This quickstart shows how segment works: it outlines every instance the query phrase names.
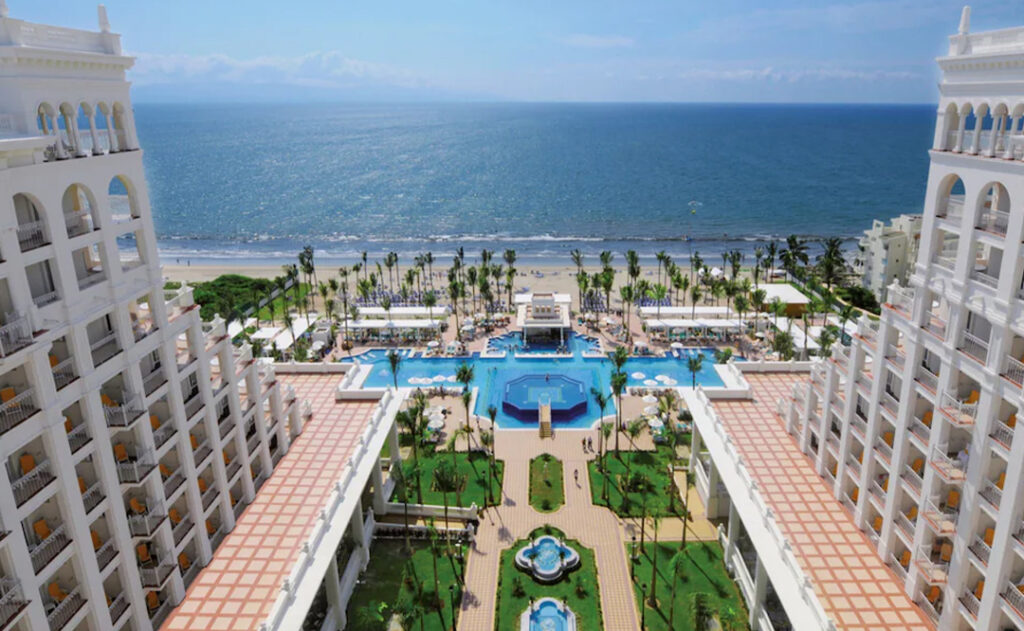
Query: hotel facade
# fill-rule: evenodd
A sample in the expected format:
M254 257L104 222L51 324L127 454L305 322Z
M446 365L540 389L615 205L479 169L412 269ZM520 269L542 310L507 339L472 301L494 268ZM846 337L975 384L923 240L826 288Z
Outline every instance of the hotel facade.
M158 628L262 486L301 428L300 406L268 369L253 361L248 348L233 348L220 317L203 323L188 288L164 291L142 161L125 73L131 66L101 7L97 33L35 24L9 18L4 1L0 3L0 404L0 628L27 631L134 629L140 631Z
M1024 131L1024 27L971 34L969 9L965 8L958 33L950 38L948 54L937 59L942 75L918 256L907 287L891 286L879 320L862 319L850 346L834 348L831 358L815 365L810 382L795 386L792 397L780 402L789 429L837 498L871 540L878 556L900 577L904 590L941 629L1024 629L1024 432L1017 429L1024 384Z

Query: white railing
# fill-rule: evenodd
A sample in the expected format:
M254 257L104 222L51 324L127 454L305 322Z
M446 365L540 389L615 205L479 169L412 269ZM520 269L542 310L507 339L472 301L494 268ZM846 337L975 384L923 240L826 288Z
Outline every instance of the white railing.
M33 394L33 389L28 388L4 403L0 404L0 432L4 432L14 427L33 414L37 411L34 401Z
M911 421L910 426L911 433L915 435L926 445L927 445L930 439L930 428L924 424L920 418L915 417L913 421Z
M116 623L128 608L129 604L123 593L119 593L116 598L114 598L108 608L110 614L111 622L116 624Z
M913 538L916 526L916 521L911 521L904 512L897 512L895 520L896 525L912 540Z
M987 566L991 555L991 547L981 538L976 536L969 546L968 548L979 560L983 565Z
M101 483L97 480L83 495L83 503L87 514L91 512L97 506L101 503L105 496L102 491Z
M945 217L951 219L959 218L963 216L964 198L960 195L949 195L946 202L945 212L939 215L941 217Z
M226 469L226 476L229 481L233 479L238 472L240 470L241 466L239 462L239 458L237 456L231 460Z
M1001 236L1005 236L1007 232L1009 219L1009 213L997 210L988 210L980 215L976 227L982 230L996 234Z
M145 567L139 568L139 570L142 586L148 588L157 588L161 587L174 571L175 564L162 562L157 559L157 564L153 567Z
M945 340L947 322L945 320L932 314L928 314L925 322L922 327L927 331L941 340Z
M50 470L50 464L48 460L44 460L27 474L22 476L11 483L11 488L15 498L16 502L19 506L32 497L57 478Z
M980 270L972 270L971 275L972 279L984 285L994 289L998 287L998 278Z
M862 437L866 434L867 426L866 421L859 416L855 414L851 419L850 424L852 429L858 432Z
M78 285L80 290L84 290L106 280L106 275L101 269L100 271L94 270L88 270L85 275L78 277Z
M1002 491L993 481L985 479L980 495L992 505L998 509L1000 505L1002 496Z
M90 442L91 439L88 433L86 424L82 421L78 426L73 428L72 431L67 433L67 437L69 444L70 451L74 453Z
M24 597L19 582L11 578L0 578L0 627L2 627L27 606L28 602Z
M92 222L89 213L81 212L74 212L64 213L65 224L69 238L73 238L87 233L92 231Z
M875 444L875 448L884 459L891 462L892 454L892 448L881 438L877 438Z
M923 479L908 465L904 465L904 467L901 478L909 483L912 488L919 494L922 492Z
M51 562L70 542L65 532L65 526L62 524L51 532L49 536L30 550L30 556L34 569L37 574Z
M56 606L47 616L48 625L51 631L61 631L85 603L84 599L81 595L77 587L61 601Z
M861 473L861 463L856 459L852 453L847 456L846 463L847 469L853 472L855 477L859 478Z
M94 365L98 365L108 360L121 351L114 331L108 331L105 335L95 342L90 344L90 349L92 356ZM109 345L113 349L104 349ZM100 353L101 349L105 352Z
M41 308L58 301L60 297L58 290L52 290L54 291L47 292L37 296L33 296L33 302L37 308Z
M885 355L886 359L898 366L903 367L905 363L905 355L900 348L892 344L887 346Z
M202 397L196 392L185 404L186 418L191 419L203 407Z
M211 450L208 440L205 440L197 446L194 451L194 461L197 468L210 454Z
M151 394L167 380L161 367L157 367L150 374L146 375L143 379L144 390L147 396Z
M938 376L923 365L918 367L918 369L915 375L915 379L928 389L932 391L936 391L938 386Z
M947 269L947 270L952 271L955 269L955 257L951 256L936 255L933 261L935 264Z
M902 312L908 316L912 315L913 306L915 297L915 288L903 287L894 284L889 286L887 298L889 305L894 309Z
M202 495L202 499L204 510L208 509L214 503L218 497L218 491L215 485L211 485Z
M17 234L19 242L22 252L39 247L46 243L44 228L44 222L40 220L17 225Z
M1018 614L1019 616L1024 617L1024 593L1021 592L1017 585L1011 581L1007 581L1005 589L1002 595L1011 606Z
M128 518L130 529L132 536L149 537L153 535L166 517L162 504L151 499L146 499L147 513L143 515L132 515Z
M184 477L181 472L180 468L171 473L171 474L164 482L164 487L165 497L170 498L173 493L184 483Z
M0 357L5 357L32 343L33 339L31 328L28 320L26 316L19 314L7 314L7 323L0 327Z
M52 372L57 389L62 389L77 378L74 371L73 358L68 357L52 367Z
M1024 385L1024 362L1006 354L1002 376L1019 386Z
M129 462L117 463L117 470L119 479L121 483L137 483L142 481L156 466L155 460L152 451L148 450L143 450L135 455L133 461Z
M962 466L959 462L954 460L947 455L942 447L932 449L931 460L933 467L942 478L949 482L963 482L965 475Z
M173 534L173 538L176 545L181 543L182 540L186 537L193 526L192 520L186 515L179 523L174 526L172 530Z
M154 433L154 442L157 448L162 447L170 437L174 435L176 429L172 421L167 421L160 426Z
M140 405L137 404L138 400L132 392L124 391L122 394L122 401L115 405L103 405L104 414L108 427L127 427L145 412Z
M1014 429L1009 427L1006 423L998 420L995 420L990 436L1006 448L1009 449L1011 445L1014 433Z
M247 441L247 453L251 454L259 444L259 437L258 433L254 433Z
M869 487L869 492L874 496L884 505L886 496L885 492L881 486L873 479Z
M945 562L933 560L931 555L925 547L919 547L915 555L915 563L925 576L927 582L931 584L934 582L944 582L945 576L948 571L949 563Z
M938 534L948 534L954 530L958 514L958 510L949 508L941 509L935 504L935 498L927 498L922 511L925 521L929 523Z
M117 552L113 538L109 538L96 552L97 563L101 571L116 557Z
M902 566L899 559L895 553L890 554L890 561L889 565L903 581L906 581L908 577L908 570Z
M980 608L980 602L973 592L968 589L964 591L960 598L960 602L969 613L976 619Z
M948 392L944 392L941 399L941 406L943 411L950 417L954 424L961 426L972 425L976 418L978 403L968 403L964 401L960 401Z

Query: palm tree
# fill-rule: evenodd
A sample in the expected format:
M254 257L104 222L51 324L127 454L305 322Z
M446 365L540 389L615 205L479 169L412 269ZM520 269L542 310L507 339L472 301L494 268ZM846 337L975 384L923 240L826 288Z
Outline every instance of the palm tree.
M581 271L576 274L576 279L578 287L579 297L579 307L581 311L584 309L584 296L587 292L589 287L589 282L590 280L586 272Z
M714 616L709 594L705 592L698 592L691 595L691 624L693 629L706 629L710 623Z
M616 418L615 445L616 457L621 459L619 440L619 435L621 431L622 422L621 413L621 398L627 382L627 375L621 372L617 372L611 375L611 387L616 400Z
M768 267L769 274L767 278L766 277L767 282L772 282L774 275L774 268L776 257L778 253L778 245L776 241L771 240L766 247L765 256L765 262Z
M657 608L656 587L658 572L658 559L660 555L658 544L658 534L663 516L661 509L664 507L654 506L650 515L653 535L652 574L650 589L647 600L648 604L653 608Z
M621 301L623 305L624 315L624 322L627 333L627 339L631 337L629 324L630 320L630 303L635 299L633 286L625 285L619 288Z
M361 627L364 628L383 629L386 621L389 617L387 614L389 609L387 603L376 601L371 601L365 605L360 607L357 611L357 618Z
M433 572L435 592L435 597L439 599L441 597L437 563L440 555L439 535L434 525L433 519L428 519L428 536L430 547L433 568ZM437 606L436 609L441 620L441 629L446 628L442 607Z
M685 551L679 550L672 557L670 561L670 570L669 575L672 579L671 598L668 619L668 628L676 628L674 622L674 615L677 591L681 576L686 568L688 559Z
M692 387L696 389L696 376L702 368L704 357L703 353L695 353L688 358L687 362L687 366L692 378Z
M692 318L695 318L695 310L698 302L702 297L702 293L699 285L695 284L690 287L690 296L692 304Z
M838 283L842 278L842 274L845 264L842 253L842 240L837 237L826 238L823 244L824 250L822 254L818 257L818 266L822 280L824 280L828 289L832 289L833 284Z
M493 443L494 435L492 431L485 430L480 432L480 442L485 447L488 458L488 472L487 499L489 504L494 504L493 491L492 492L494 476Z
M457 281L449 282L448 291L448 295L455 318L456 339L461 340L461 330L459 326L458 307L458 300L461 294L461 284Z
M663 284L658 283L648 290L647 295L648 297L656 302L656 317L660 320L660 311L663 301L667 295L667 289Z
M393 349L388 353L387 357L390 369L393 376L393 381L395 389L397 390L397 382L400 365L402 361L402 357Z
M404 524L404 535L406 548L411 554L411 546L409 534L409 495L408 480L406 471L406 467L399 466L393 468L392 475L394 476L398 497L403 504ZM413 462L408 465L409 468L418 467L418 462Z
M472 429L470 426L470 405L472 398L472 392L467 389L461 393L461 398L466 414L466 419L464 427L472 433ZM467 452L468 450L468 435L467 437Z
M423 296L422 301L423 305L428 308L428 317L431 322L433 322L432 310L437 304L437 294L432 290L428 290ZM436 330L440 335L440 327Z
M604 413L608 403L608 396L596 387L591 387L591 394L600 411L599 422L603 423ZM601 441L599 435L599 458L603 468L603 442Z
M570 256L574 265L577 267L577 276L581 273L583 269L583 253L579 249L575 249L570 252Z
M423 259L427 267L430 279L430 286L433 287L433 278L432 265L435 259L431 251L427 251L424 255Z
M473 312L476 312L476 291L479 280L478 271L476 267L469 267L466 271L466 283L471 292L471 296L473 309Z
M632 448L636 451L636 440L642 433L647 423L642 419L636 419L627 424L626 433L630 441Z
M694 481L694 475L691 471L687 470L684 476L684 504L681 517L682 525L682 536L679 550L681 552L685 551L687 536L687 525L690 518L690 514L688 510L689 497L689 493Z
M840 323L840 342L845 334L845 325L848 321L853 320L857 317L858 311L855 307L849 304L844 304L839 308L838 316Z
M446 540L450 544L450 539L448 513L448 494L458 491L459 485L459 475L456 470L455 466L441 459L437 464L433 471L433 484L434 490L442 493L444 510L444 517L446 532Z

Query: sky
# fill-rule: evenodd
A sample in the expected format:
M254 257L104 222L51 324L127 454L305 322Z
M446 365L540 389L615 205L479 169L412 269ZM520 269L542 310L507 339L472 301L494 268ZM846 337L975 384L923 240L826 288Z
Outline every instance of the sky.
M124 51L138 58L130 74L136 102L392 100L585 101L610 102L829 102L930 103L936 101L938 74L934 58L947 52L948 36L956 32L963 0L775 0L770 2L666 0L383 0L364 2L317 0L174 0L108 0L106 4L113 32L121 33ZM96 31L96 4L85 0L7 0L11 18ZM972 5L972 31L1024 26L1024 3L1019 0L980 0Z

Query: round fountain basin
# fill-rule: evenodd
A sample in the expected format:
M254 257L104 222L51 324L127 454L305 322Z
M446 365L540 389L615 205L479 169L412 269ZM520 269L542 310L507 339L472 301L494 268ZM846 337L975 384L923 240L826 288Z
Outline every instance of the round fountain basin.
M539 421L539 406L543 403L550 405L552 421L569 421L586 412L588 400L588 390L583 382L561 374L528 374L506 382L501 405L505 413L523 421Z
M538 600L521 615L520 631L576 631L577 626L575 613L559 601L549 597L545 597Z
M558 580L565 574L579 565L580 559L576 551L553 536L545 535L538 538L518 551L515 558L516 565L521 569L531 572L536 580L544 582L553 582Z

